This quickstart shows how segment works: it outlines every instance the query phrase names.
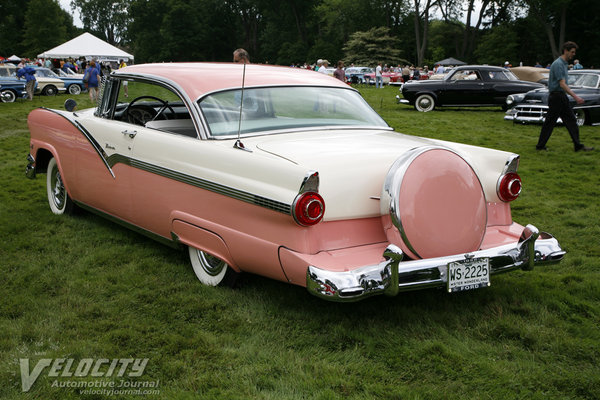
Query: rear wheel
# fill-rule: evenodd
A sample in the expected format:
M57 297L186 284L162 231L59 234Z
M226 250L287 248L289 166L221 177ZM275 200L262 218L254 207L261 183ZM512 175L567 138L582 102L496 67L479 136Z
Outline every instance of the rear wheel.
M414 106L417 111L423 112L427 112L432 111L435 107L435 102L432 96L428 94L422 94L417 97L417 98Z
M222 260L205 252L190 246L189 251L190 260L195 274L202 284L209 286L217 286L221 285L234 286L239 274L232 269L229 265Z
M81 92L81 88L80 86L76 84L73 84L69 86L68 91L71 95L79 95Z
M56 95L58 91L56 87L52 85L49 85L43 88L42 94L48 96L52 96Z
M7 90L2 90L0 94L1 101L6 103L13 102L16 100L16 94L11 90L5 89Z
M65 187L55 158L51 158L48 165L47 172L47 195L50 207L52 212L57 215L68 214L72 214L75 208L74 204L70 198Z

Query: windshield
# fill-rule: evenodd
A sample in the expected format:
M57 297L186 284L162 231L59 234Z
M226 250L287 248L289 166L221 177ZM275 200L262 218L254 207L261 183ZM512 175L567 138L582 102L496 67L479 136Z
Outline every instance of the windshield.
M568 79L568 86L578 87L597 88L599 81L599 75L593 74L569 74Z
M266 88L245 89L243 93L243 106L241 127L239 122L242 91L236 90L214 93L200 100L199 104L213 137L236 136L240 128L240 134L261 134L283 130L325 127L372 127L388 129L388 125L366 102L358 93L351 89L322 87L274 87Z
M44 68L39 68L36 70L36 74L38 77L57 78L59 77L52 71L48 69Z

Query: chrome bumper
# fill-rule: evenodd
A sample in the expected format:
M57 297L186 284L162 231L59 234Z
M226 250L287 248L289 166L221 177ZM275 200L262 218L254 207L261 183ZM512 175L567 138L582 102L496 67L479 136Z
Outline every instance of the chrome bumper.
M529 123L540 124L544 122L545 116L547 112L548 108L547 106L517 106L507 111L503 119L515 122L519 122L524 124Z
M342 302L356 301L374 295L384 294L390 296L394 296L403 291L446 286L448 263L473 258L488 257L492 274L509 271L518 268L529 271L536 265L541 265L560 261L566 252L562 250L557 240L550 234L541 232L533 225L526 226L517 245L511 244L466 254L462 254L436 258L401 262L403 255L401 249L394 245L389 245L384 252L384 261L378 264L365 266L352 271L337 272L324 270L314 266L309 266L306 278L307 289L311 294L326 300Z
M31 179L34 179L36 176L36 172L35 161L34 157L30 154L26 157L28 162L26 169L26 176Z
M410 103L407 99L403 98L402 98L398 95L396 95L396 99L398 104L405 104L409 105Z

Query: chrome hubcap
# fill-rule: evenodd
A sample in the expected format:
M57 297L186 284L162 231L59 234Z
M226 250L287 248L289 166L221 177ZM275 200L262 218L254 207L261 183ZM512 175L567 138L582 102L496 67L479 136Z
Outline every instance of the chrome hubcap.
M60 174L57 169L53 175L52 182L52 195L53 201L56 207L61 211L65 203L65 190Z
M223 269L226 265L226 263L218 258L205 253L205 252L198 250L197 253L198 259L203 269L207 274L211 276L215 276L219 274Z

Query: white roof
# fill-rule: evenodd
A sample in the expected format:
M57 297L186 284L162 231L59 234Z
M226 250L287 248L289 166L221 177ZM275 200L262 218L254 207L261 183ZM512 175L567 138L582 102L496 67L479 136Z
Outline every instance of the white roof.
M133 60L134 56L98 38L91 34L86 32L77 37L43 53L37 55L38 58L58 58L79 57L96 58L100 60L107 59L113 60L122 59Z

